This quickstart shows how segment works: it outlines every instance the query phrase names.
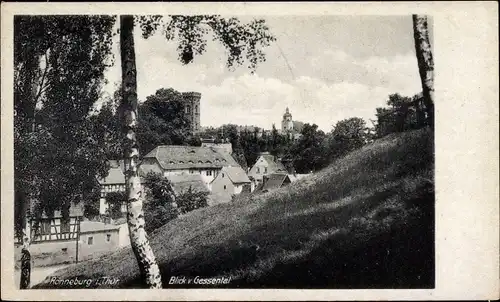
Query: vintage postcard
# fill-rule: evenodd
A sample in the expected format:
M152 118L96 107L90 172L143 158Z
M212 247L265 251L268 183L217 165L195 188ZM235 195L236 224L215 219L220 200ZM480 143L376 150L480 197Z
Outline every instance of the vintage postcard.
M384 300L496 299L499 291L498 114L498 4L491 2L463 3L2 3L2 299L13 300Z

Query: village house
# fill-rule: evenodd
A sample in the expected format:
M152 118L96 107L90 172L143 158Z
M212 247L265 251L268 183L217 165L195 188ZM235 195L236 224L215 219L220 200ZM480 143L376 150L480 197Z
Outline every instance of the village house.
M254 188L253 184L248 177L245 172L241 167L223 167L212 182L211 184L211 188L213 199L216 203L221 203L230 201L233 195L237 195L242 193L245 187L248 192L252 192Z
M79 222L83 219L83 206L81 203L77 205L71 205L69 209L69 218L66 222L62 218L62 213L59 209L55 211L51 218L44 212L40 218L38 229L35 224L32 220L32 230L34 233L32 243L57 242L62 242L76 239Z
M283 173L272 173L274 174L270 174L263 177L263 182L262 191L266 192L267 191L283 187L288 185L293 182L289 174Z
M222 168L228 166L241 167L231 155L220 148L208 147L177 146L175 145L163 145L155 148L144 157L139 167L140 172L144 175L150 172L159 173L167 177L172 175L187 174L199 174L202 178L204 183L210 188L210 184L215 178Z
M120 226L96 221L82 221L80 227L79 246L80 244L79 253L79 259L84 260L108 252L116 250L120 247Z
M258 158L257 158L256 162L248 172L248 176L255 180L257 182L261 184L264 176L275 172L282 171L286 173L286 169L284 165L274 156L267 152L262 152Z
M72 205L69 209L69 220L65 222L62 218L62 213L58 210L50 217L44 213L41 217L37 228L35 223L32 221L32 232L34 232L30 250L35 266L47 266L65 263L71 263L84 260L99 254L116 250L120 245L120 227L99 222L84 220L82 203L77 205ZM16 243L16 260L20 260L22 245L18 240Z
M311 174L289 174L285 172L279 172L270 174L263 177L263 182L262 191L267 191L283 187L288 185L292 183L309 175Z
M102 179L98 180L100 184L101 188L101 193L99 211L100 215L105 215L109 207L108 203L106 201L106 195L111 192L125 192L125 175L124 173L125 169L123 160L109 160L110 167L108 176ZM125 201L121 209L123 213L126 212L126 206Z

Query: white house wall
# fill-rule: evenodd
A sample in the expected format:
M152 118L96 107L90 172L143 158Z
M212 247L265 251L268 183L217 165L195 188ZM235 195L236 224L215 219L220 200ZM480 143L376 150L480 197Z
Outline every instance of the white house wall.
M263 156L260 156L257 160L253 167L249 170L248 176L252 176L255 179L260 181L263 179L263 175L270 173L272 171L267 171L265 170L269 167L269 163L265 160Z
M62 234L60 232L60 226L61 222L60 218L55 218L50 221L50 234L41 234L42 227L40 224L40 228L34 241L55 240L67 240L76 239L77 233L77 225L76 218L72 217L69 222L70 226L70 232Z
M193 174L200 174L201 177L206 186L210 188L210 184L215 178L218 173L221 169L180 169L178 170L170 170L164 171L164 176L167 177L172 175Z
M234 188L234 194L239 194L241 193L243 189L243 185L239 184L240 185L235 185Z

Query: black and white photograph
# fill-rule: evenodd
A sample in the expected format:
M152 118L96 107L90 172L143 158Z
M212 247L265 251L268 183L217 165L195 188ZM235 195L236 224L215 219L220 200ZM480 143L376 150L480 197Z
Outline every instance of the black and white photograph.
M435 131L439 118L435 112L435 77L443 66L436 57L435 27L433 14L410 13L401 15L291 14L166 14L14 14L12 22L13 97L12 106L12 212L12 222L9 245L13 247L14 287L26 291L69 289L320 289L332 290L415 289L436 289L436 154Z

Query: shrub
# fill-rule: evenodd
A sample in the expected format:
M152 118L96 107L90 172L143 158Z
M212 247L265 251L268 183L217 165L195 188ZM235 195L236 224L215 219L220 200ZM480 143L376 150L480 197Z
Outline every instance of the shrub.
M179 195L176 200L180 214L184 214L193 210L204 207L208 206L208 192L202 192L193 190L191 185L188 190Z

